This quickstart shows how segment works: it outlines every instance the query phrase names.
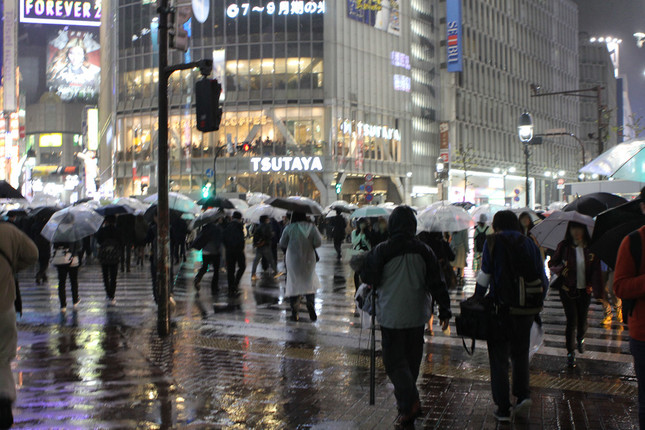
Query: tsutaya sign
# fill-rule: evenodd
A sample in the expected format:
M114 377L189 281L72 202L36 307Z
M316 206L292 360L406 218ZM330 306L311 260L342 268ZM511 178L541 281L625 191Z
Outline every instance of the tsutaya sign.
M339 128L342 133L351 135L354 131L360 136L376 138L381 138L389 140L394 139L400 142L401 138L399 130L394 128L390 128L386 126L380 126L364 123L359 121L355 126L351 120L345 120L340 124Z
M275 172L298 171L322 171L323 169L321 159L320 157L288 157L255 157L251 158L251 163L253 172Z

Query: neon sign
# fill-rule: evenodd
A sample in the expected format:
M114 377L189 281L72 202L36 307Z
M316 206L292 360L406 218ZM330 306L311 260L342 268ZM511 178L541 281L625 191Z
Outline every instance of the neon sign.
M325 11L325 1L301 0L283 1L276 2L272 1L263 6L253 6L249 3L236 4L236 3L229 5L226 10L226 14L228 18L233 19L243 16L248 16L252 13L283 16L296 15L304 15L323 14Z
M396 74L393 76L393 80L394 90L397 91L410 92L411 90L411 78L403 75Z
M322 171L323 169L320 157L254 157L250 159L253 172L263 171L264 172L297 171Z
M401 52L395 51L391 51L391 62L392 66L399 67L409 70L411 69L410 58L409 56Z
M100 26L101 14L101 0L20 0L20 22L27 23L85 26L91 26L96 27Z

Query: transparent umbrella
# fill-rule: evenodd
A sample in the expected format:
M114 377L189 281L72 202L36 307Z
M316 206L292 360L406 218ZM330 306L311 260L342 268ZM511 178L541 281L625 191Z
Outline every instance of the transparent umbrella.
M352 213L351 218L372 218L385 217L389 217L391 212L386 208L374 206L365 206L356 210Z
M169 209L175 210L181 212L198 214L201 210L194 200L187 196L179 193L173 192L169 192ZM152 204L157 204L158 200L158 195L156 193L144 199L144 202Z
M471 214L472 220L476 223L481 221L482 215L486 217L484 222L491 224L494 216L497 212L508 208L499 205L486 204L472 209Z
M645 144L645 140L633 140L616 145L602 154L581 169L580 172L587 174L596 174L611 177L618 179L631 180L645 182Z
M145 212L150 206L150 204L144 202L134 198L128 197L120 197L113 200L113 204L121 205L130 207L134 212L140 212L138 211Z
M277 220L281 220L287 214L286 210L277 208L269 205L260 203L249 207L245 212L244 217L250 222L255 223L259 223L260 217L264 215L268 216Z
M434 208L430 207L426 209L418 215L419 226L422 230L430 232L452 232L461 231L470 228L474 223L469 213L460 206L439 206Z
M205 211L197 217L194 220L192 224L192 229L198 228L206 224L216 222L216 221L225 217L227 213L223 209L219 208L212 208Z
M556 212L552 214L531 230L531 232L536 239L540 246L553 250L555 250L560 242L564 240L569 222L576 222L586 226L591 236L593 232L594 225L594 221L592 217L573 211L569 212Z
M257 193L251 193L247 194L247 203L251 206L256 205L262 203L272 197L266 194L255 192Z
M41 232L41 235L51 242L75 242L83 238L94 234L101 227L104 217L92 209L80 205L66 208L53 214Z

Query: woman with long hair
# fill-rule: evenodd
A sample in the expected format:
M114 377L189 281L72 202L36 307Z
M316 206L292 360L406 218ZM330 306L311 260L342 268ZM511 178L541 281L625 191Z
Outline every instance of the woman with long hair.
M586 226L575 222L569 222L565 239L559 244L555 253L549 262L550 271L559 278L553 284L559 291L566 318L566 345L568 353L567 358L569 367L575 367L575 352L584 353L584 340L588 325L587 318L592 294L597 297L602 291L602 276L600 259L589 250L590 236Z
M533 220L529 212L525 211L520 214L519 219L522 234L532 239L533 241L540 250L543 261L545 258L545 249L540 246L536 238L531 232L535 225Z

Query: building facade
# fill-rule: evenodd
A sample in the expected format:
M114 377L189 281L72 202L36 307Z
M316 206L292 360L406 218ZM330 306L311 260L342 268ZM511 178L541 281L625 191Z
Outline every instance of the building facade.
M557 129L579 134L579 102L577 98L564 96L532 97L531 85L545 93L577 89L579 84L578 59L578 17L576 4L570 0L494 0L446 0L447 5L454 2L461 5L461 45L463 66L460 71L448 72L449 51L457 41L446 37L450 20L442 19L441 80L442 84L441 119L449 128L450 180L444 198L460 201L464 199L476 203L510 204L516 207L525 207L525 163L524 148L518 137L518 119L523 112L530 112L533 118L535 134L543 134L550 130ZM530 147L530 161L529 170L531 203L547 204L556 198L557 181L577 177L579 148L576 141L568 137L545 138L543 145Z
M301 195L312 197L326 203L342 198L358 202L373 201L408 201L415 184L432 185L432 171L428 169L437 153L438 65L436 5L429 1L321 1L210 0L210 13L201 24L194 16L190 24L190 49L186 53L172 50L168 59L172 65L211 57L214 61L214 76L223 85L222 104L224 113L219 131L205 134L196 130L194 85L200 74L196 71L174 72L168 87L170 104L169 137L171 189L195 195L210 183L220 191L239 193L260 192L278 196ZM154 191L156 182L157 106L157 19L155 2L120 0L104 11L100 39L113 38L116 47L109 55L101 90L101 171L104 182L112 178L116 195L144 194ZM417 194L431 192L428 187L416 187ZM365 175L374 176L366 184Z

